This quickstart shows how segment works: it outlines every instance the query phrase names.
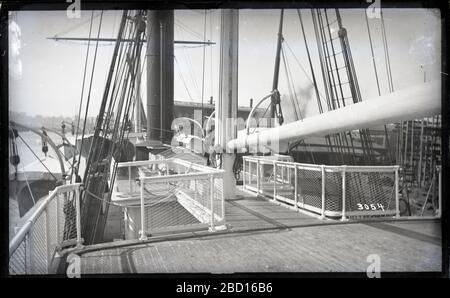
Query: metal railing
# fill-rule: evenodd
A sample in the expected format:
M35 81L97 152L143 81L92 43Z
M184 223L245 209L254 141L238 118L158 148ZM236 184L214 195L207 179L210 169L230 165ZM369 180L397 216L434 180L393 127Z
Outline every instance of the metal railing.
M32 210L24 224L10 242L9 247L9 272L11 275L22 274L45 274L54 273L57 265L55 258L62 249L70 247L80 247L82 243L80 224L80 190L81 184L69 184L57 187Z
M117 187L113 196L116 202L127 208L139 208L140 213L138 217L133 219L134 223L138 221L140 226L139 239L144 240L151 234L166 231L171 232L199 228L208 228L212 232L219 226L223 227L225 223L225 217L223 187L223 175L224 171L174 158L163 160L118 163L118 169L129 169L121 173L116 180Z
M286 204L296 209L301 208L319 214L321 218L330 217L345 220L349 217L361 218L368 217L393 216L399 217L399 166L330 166L289 162L257 157L247 156L243 158L243 170L244 174L243 183L245 189Z

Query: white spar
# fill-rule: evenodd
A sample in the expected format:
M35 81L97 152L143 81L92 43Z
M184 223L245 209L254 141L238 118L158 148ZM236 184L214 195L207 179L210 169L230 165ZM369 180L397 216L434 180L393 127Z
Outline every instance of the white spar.
M274 145L282 141L296 140L313 136L325 136L329 134L337 133L356 129L369 128L379 125L417 119L435 115L441 113L441 85L439 81L435 81L395 92L372 99L349 105L339 109L310 117L256 133L239 137L228 142L227 146L229 150L241 149L250 146Z

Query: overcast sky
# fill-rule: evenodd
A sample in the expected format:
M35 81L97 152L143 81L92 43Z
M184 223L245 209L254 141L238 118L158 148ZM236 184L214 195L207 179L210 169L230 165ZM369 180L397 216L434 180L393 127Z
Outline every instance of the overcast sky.
M30 115L62 116L72 116L76 114L80 100L86 46L84 42L53 41L45 38L55 35L69 37L88 37L91 11L83 11L80 19L69 19L64 11L28 11L24 12L13 12L10 16L10 59L9 98L10 110L24 112ZM427 73L427 81L439 79L440 71L440 15L438 10L412 9L385 9L384 14L394 87L397 90L422 83L424 79L423 66ZM214 41L217 45L205 47L175 45L175 100L195 101L200 103L203 85L205 102L211 97L218 98L218 79L220 36L220 10L206 12L206 29L205 33L205 11L175 11L175 39L200 41L206 33L206 39ZM248 106L250 97L256 100L271 92L280 10L239 10L239 104ZM292 75L292 80L300 99L300 105L307 116L317 113L317 104L311 89L309 66L296 10L286 10L283 35L285 39L286 55ZM363 100L378 96L363 9L341 9L341 14L344 27L346 27ZM113 48L113 43L105 43L99 47L92 94L92 103L89 114L97 115ZM380 19L369 19L382 94L388 93ZM320 69L310 10L301 10L315 70L321 86ZM116 37L121 11L106 11L103 18L101 37ZM280 71L280 93L288 94L284 67ZM97 33L100 12L96 11L93 26L93 35ZM282 104L290 118L291 103L287 98ZM205 77L202 85L203 59L205 51ZM306 69L308 77L300 68ZM145 96L145 85L141 90Z

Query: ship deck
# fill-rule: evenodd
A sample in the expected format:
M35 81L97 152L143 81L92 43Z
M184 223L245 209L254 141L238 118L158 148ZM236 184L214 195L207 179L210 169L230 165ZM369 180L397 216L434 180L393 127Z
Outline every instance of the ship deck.
M366 272L368 265L367 257L372 254L377 254L380 258L382 272L419 271L441 271L441 241L440 220L370 221L359 222L353 221L343 222L331 220L322 220L310 215L294 211L239 190L234 200L226 200L226 219L229 227L226 231L212 232L203 231L152 237L147 242L125 241L94 245L78 252L81 257L81 274L154 273L229 273L252 272Z

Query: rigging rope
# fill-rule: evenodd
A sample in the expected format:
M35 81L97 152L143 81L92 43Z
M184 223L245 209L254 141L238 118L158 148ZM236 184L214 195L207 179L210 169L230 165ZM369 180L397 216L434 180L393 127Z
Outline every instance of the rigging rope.
M323 109L319 92L316 79L312 62L309 49L302 19L300 10L298 8L297 10L299 21L301 26L302 34L305 46L309 64L311 72L312 78L312 82L314 86L317 101L320 113L323 113Z
M206 47L203 47L202 69L202 80L201 99L201 120L203 123L203 118L204 100L204 92L205 68L205 61ZM207 15L207 11L205 8L204 15L204 28L203 41L206 42L206 33Z
M78 138L79 132L79 128L82 108L83 102L85 83L86 76L87 70L87 66L89 54L90 42L92 30L93 18L94 12L92 11L91 15L91 19L89 31L89 38L87 46L85 63L84 66L83 78L81 92L79 109L78 114L77 127L75 139L75 145L76 147L76 142ZM79 167L79 160L77 166L75 166L76 159L76 155L74 152L73 156L71 176L71 180L72 178L75 170L75 175L79 174L78 173ZM85 123L87 121L86 117L85 119ZM80 150L81 152L81 147Z
M20 134L18 136L26 146L37 159L44 167L48 172L56 181L58 180L57 178L48 168L37 155L34 151L22 137ZM63 172L62 174L64 174Z
M190 99L192 102L193 100L193 99L190 93L185 80L181 70L181 67L180 67L176 58L176 56L174 56L174 58L176 66L178 66L179 70L178 74L179 74L181 80Z
M380 84L379 83L378 75L375 58L374 53L373 45L371 35L367 12L365 11L364 13L365 17L368 34L373 64L376 81L377 85L378 95L381 96ZM392 164L393 160L392 153L390 149L390 145L388 132L387 127L388 126L384 125L384 130L386 143L388 150L389 163Z
M383 15L383 11L380 9L381 22L383 46L385 55L386 63L386 70L388 79L389 87L389 91L392 92L394 91L394 87L393 83L392 74L390 63L389 52L387 41L384 19Z
M293 87L293 84L292 79L290 76L290 72L287 64L285 52L283 44L282 45L281 51L283 63L284 66L287 83L288 88L291 102L294 111L295 119L296 121L302 118L301 113L300 111L300 118L297 111L298 102L298 98L295 92L295 87Z
M103 14L102 10L100 17L99 25L97 35L97 40L95 49L94 54L93 62L89 87L86 105L84 120L82 134L80 148L79 153L78 164L76 172L76 175L78 175L78 170L80 163L83 145L85 133L88 114L89 106L90 104L91 92L93 80L95 68L96 63L98 46L99 42L99 38L101 30ZM101 115L98 116L101 117Z

